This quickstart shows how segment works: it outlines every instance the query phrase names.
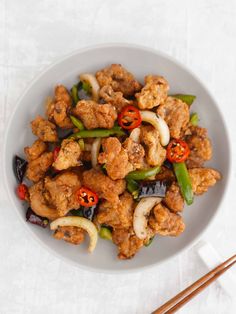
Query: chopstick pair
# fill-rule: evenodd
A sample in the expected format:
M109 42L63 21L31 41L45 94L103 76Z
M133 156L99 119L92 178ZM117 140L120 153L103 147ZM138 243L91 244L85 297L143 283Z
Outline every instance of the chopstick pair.
M170 300L154 311L152 314L170 314L174 313L178 310L185 304L198 294L213 282L220 276L236 263L236 255L235 255L230 258L202 277L194 283L178 294Z

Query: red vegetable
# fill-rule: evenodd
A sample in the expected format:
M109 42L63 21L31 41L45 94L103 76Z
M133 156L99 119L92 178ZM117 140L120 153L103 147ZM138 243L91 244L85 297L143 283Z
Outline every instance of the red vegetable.
M138 109L135 107L131 105L124 107L118 117L118 124L123 128L129 130L133 129L139 126L141 123L142 122L141 115Z
M26 200L28 193L28 187L24 184L19 184L17 188L17 197L18 195L19 199L24 200Z
M54 162L57 158L60 150L60 147L58 146L54 148L53 152L53 156Z
M77 192L79 204L82 206L89 207L93 206L97 204L99 199L97 194L89 189L85 187L81 187Z
M185 141L178 139L172 139L167 148L167 158L170 162L174 162L178 163L183 162L188 158L190 151L190 150L187 143Z

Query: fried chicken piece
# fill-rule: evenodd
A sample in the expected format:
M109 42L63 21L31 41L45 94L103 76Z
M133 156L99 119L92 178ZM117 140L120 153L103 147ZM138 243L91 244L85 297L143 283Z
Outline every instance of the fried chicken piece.
M24 150L26 157L29 162L34 160L36 159L46 151L48 147L48 145L41 140L39 139L33 143L31 147L25 147Z
M217 171L213 169L209 168L191 168L193 169L189 169L189 173L192 185L192 187L194 194L199 195L203 194L203 193L207 192L208 188L213 186L215 185L217 181L221 179L221 174Z
M170 169L164 166L162 166L161 169L161 171L157 174L155 179L158 180L162 181L164 180L171 181L175 181L176 179L174 172Z
M99 95L100 93L100 98L106 103L110 104L116 108L117 112L121 112L122 108L123 108L128 105L133 105L133 101L131 100L127 100L127 99L123 97L123 93L121 92L114 92L114 91L111 86L107 85L104 85L100 90Z
M82 164L80 160L81 152L80 144L72 139L66 139L62 141L61 147L57 157L53 164L53 167L58 170L63 170L72 167L80 166Z
M157 130L153 127L153 126L150 125L146 126L142 126L141 129L141 137L140 135L141 142L143 142L145 146L146 154L146 159L147 163L151 166L156 166L161 165L164 161L166 157L166 151L162 146L160 143L159 134Z
M46 152L44 153L36 159L33 160L28 163L26 173L26 177L30 180L34 182L36 182L43 178L45 174L52 164L53 162L53 153L51 152Z
M83 229L77 227L69 226L59 226L54 233L53 236L56 239L61 240L61 239L69 243L77 245L81 244L84 240L85 236L85 233Z
M76 106L73 110L73 114L81 119L84 125L87 129L102 128L110 129L113 128L115 120L117 119L117 113L115 109L112 105L108 104L99 104L91 100L82 100L78 102Z
M122 146L118 139L114 137L110 137L102 140L102 144L103 152L99 154L98 158L98 162L101 164L106 164L106 170L108 175L112 180L123 179L130 171L134 170L134 166L130 163L128 154L124 148Z
M161 76L147 75L145 78L145 85L142 89L140 93L138 93L135 95L138 102L138 105L140 109L151 109L162 104L163 104L167 97L167 93L169 89L169 85L167 81L162 77Z
M123 143L122 145L126 152L127 152L129 161L133 166L136 169L142 168L144 164L144 159L145 151L142 145L135 142L130 138L127 138Z
M117 197L125 191L125 189L126 185L125 180L118 180L114 181L107 176L103 174L103 173L94 169L90 169L92 170L84 171L83 174L83 185L89 188L98 194L99 198L103 198L110 202L115 203L119 202L119 197Z
M121 228L123 229L114 229L112 233L112 237L113 243L117 245L118 247L119 255L118 253L118 258L123 260L132 258L140 249L143 245L144 241L138 238L135 234L132 228L128 229L127 229Z
M120 196L119 201L115 204L111 202L107 201L104 201L100 204L97 216L97 219L98 223L102 224L106 224L114 228L128 228L132 226L133 216L134 204L133 197L127 192L126 192Z
M30 205L33 211L38 215L42 217L45 217L51 220L54 220L59 217L57 210L54 206L49 204L45 198L44 195L45 193L44 182L45 181L41 180L29 188L29 199Z
M111 86L114 91L117 92L122 92L124 96L125 97L134 95L137 92L141 89L141 85L134 77L134 76L123 67L119 64L113 64L108 67L101 70L96 73L96 77L99 84L101 88L104 86Z
M56 130L56 126L52 123L46 120L40 116L37 116L32 122L31 120L31 125L33 134L37 136L40 139L45 142L57 142L58 140L58 138Z
M175 213L177 212L181 212L183 210L184 206L184 200L181 194L180 189L177 183L178 182L173 182L170 186L167 191L164 200L163 198L163 203L171 210Z
M55 98L54 100L48 99L47 104L47 108L46 113L50 121L53 122L60 127L64 129L72 128L74 126L73 125L69 117L69 113L72 108L72 102L71 97L69 93L66 88L62 85L58 85L55 89Z
M78 175L71 171L67 171L57 175L57 176L53 178L47 177L44 180L44 187L46 191L44 196L48 203L53 205L56 209L59 217L63 217L72 209L76 209L80 207L77 196L76 191L81 187L81 183Z
M169 96L164 103L165 104L160 105L157 110L157 114L163 118L166 122L170 130L170 133L171 137L175 138L179 138L186 128L187 128L190 116L189 113L189 108L187 104L179 99Z
M185 225L183 221L181 216L175 213L173 213L161 203L159 203L159 204L155 206L152 213L149 218L149 225L154 232L163 236L177 236L181 234L184 230L185 229Z
M185 139L190 149L190 156L189 154L187 161L186 159L186 164L188 168L202 167L205 161L210 160L212 157L212 147L210 139L207 136L207 129L196 126L191 126L189 129L191 135L186 136Z

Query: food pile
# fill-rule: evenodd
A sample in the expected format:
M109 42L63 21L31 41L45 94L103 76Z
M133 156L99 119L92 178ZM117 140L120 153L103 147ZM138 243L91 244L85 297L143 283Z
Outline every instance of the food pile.
M25 158L14 156L14 170L19 184L16 190L18 197L27 204L26 221L45 228L50 226L54 238L78 245L84 241L86 234L90 237L89 252L93 252L99 237L112 241L118 247L118 258L123 259L132 258L141 248L150 245L155 236L179 236L186 228L181 214L185 204L190 205L194 202L194 195L200 195L207 192L208 188L214 186L221 176L217 170L204 167L204 163L212 158L212 146L205 128L198 126L198 115L194 113L190 115L190 107L196 96L180 94L169 96L169 85L166 79L160 76L150 74L145 77L143 85L129 72L119 64L113 64L93 74L81 74L79 82L69 90L63 85L56 86L54 96L47 98L45 117L37 116L31 123L31 128L36 140L31 145L24 148Z

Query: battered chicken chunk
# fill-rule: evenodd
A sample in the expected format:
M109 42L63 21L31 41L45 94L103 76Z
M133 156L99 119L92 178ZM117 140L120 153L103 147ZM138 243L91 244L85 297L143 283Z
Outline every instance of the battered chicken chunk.
M165 104L160 105L157 110L157 114L163 118L166 122L167 123L170 130L170 133L171 137L176 138L180 138L181 135L187 127L188 125L190 116L189 115L189 108L187 104L179 99L169 96L164 103Z
M192 187L194 194L199 195L203 194L203 193L207 192L208 188L213 186L215 185L217 181L221 179L221 176L219 172L213 169L209 168L192 168L194 169L189 169L189 173L192 185Z
M138 102L138 105L140 109L151 109L162 104L163 104L167 97L167 93L169 89L169 85L167 81L162 77L161 76L147 75L145 78L145 85L142 89L140 93L138 93L135 95Z
M166 151L162 146L160 143L159 134L157 130L152 126L147 125L149 126L142 126L141 129L141 137L140 135L141 142L143 142L145 146L146 153L145 157L147 162L150 166L156 166L160 165L164 162L166 155Z
M124 97L131 96L133 95L141 89L141 85L134 77L134 76L119 64L112 64L112 65L96 73L96 77L101 88L102 87L107 85L112 87L112 88L115 92L119 91L123 93Z
M114 125L114 123L117 118L117 113L115 109L112 105L108 104L99 104L91 100L82 100L78 102L76 106L73 110L74 115L80 118L87 129L102 128L111 129Z
M161 203L159 203L159 204L155 206L152 213L149 218L149 225L154 232L163 236L177 236L183 232L185 228L185 225L183 221L181 216L175 213L173 213Z
M53 237L59 240L61 240L61 239L72 244L78 245L82 243L83 242L85 237L85 233L83 229L77 227L69 226L62 226L64 227L59 226L53 235Z
M142 168L144 164L144 159L145 151L142 145L135 142L130 138L127 138L123 143L122 145L126 152L127 152L129 161L133 166L136 169Z
M97 219L98 223L102 224L106 224L114 228L128 228L132 226L133 216L134 204L133 197L127 192L126 192L120 196L119 200L116 204L106 201L104 201L100 204L97 216Z
M28 161L32 161L38 158L43 153L47 150L48 145L41 140L39 139L33 143L31 147L25 147L24 150L26 157Z
M80 166L81 164L80 158L81 152L80 144L72 139L66 139L62 141L61 148L56 159L53 164L53 167L58 170L63 170L72 167Z
M90 169L92 170L84 171L83 174L83 185L89 188L98 194L99 198L103 198L110 202L115 203L119 202L119 197L117 197L125 191L125 189L126 185L125 180L118 180L114 181L107 176L105 175L101 172L94 169Z
M36 159L33 160L29 162L27 166L26 175L28 179L34 182L36 182L43 178L45 174L52 164L53 162L53 153L51 152L45 152Z
M186 141L190 149L190 154L187 160L186 159L186 164L188 168L192 168L199 167L203 166L204 162L211 159L212 157L212 147L210 139L207 136L207 129L196 126L190 126L189 130L191 134L185 137L185 141Z
M171 181L175 181L176 179L174 172L170 169L164 166L162 166L161 169L161 171L157 174L155 179L158 180L162 181L165 180Z
M78 175L71 171L67 171L59 174L54 178L46 177L44 180L44 187L46 191L45 196L46 200L56 208L59 217L63 217L72 209L76 209L80 207L77 196L76 191L81 187L81 183Z
M117 138L110 137L102 140L102 144L103 152L99 154L98 158L98 162L101 164L106 164L106 170L108 175L112 180L123 179L130 171L134 170L133 166L129 160L129 158L128 154L121 144Z
M183 210L184 206L184 200L181 194L180 189L177 183L175 182L173 182L170 186L167 191L164 199L163 200L164 204L171 210L174 212L180 212Z
M53 122L60 127L64 129L72 128L74 126L73 125L68 115L72 107L72 102L71 97L69 93L66 88L62 85L58 85L55 89L55 98L54 100L50 100L50 98L47 102L47 108L46 113L48 117L49 120Z
M114 91L111 86L107 85L104 85L100 90L99 95L100 93L100 98L106 103L108 103L112 105L116 108L117 112L120 112L122 109L123 108L128 105L133 105L133 101L131 100L127 100L127 99L123 97L123 93L121 92L114 92Z
M31 120L31 125L33 134L37 136L40 139L45 142L57 142L58 140L58 138L56 130L56 126L52 123L46 120L40 116L37 116L32 122Z
M114 229L112 233L112 239L113 241L118 247L119 252L118 257L123 260L132 258L140 249L143 246L144 242L136 236L132 228L128 229L122 229L124 228L120 229Z

